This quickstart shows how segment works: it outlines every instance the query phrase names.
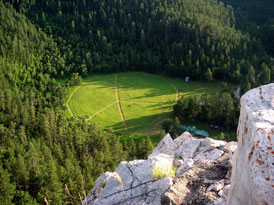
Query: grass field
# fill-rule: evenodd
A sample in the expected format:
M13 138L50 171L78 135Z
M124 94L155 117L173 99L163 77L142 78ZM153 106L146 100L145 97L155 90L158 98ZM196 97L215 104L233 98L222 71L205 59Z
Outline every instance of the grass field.
M125 119L128 127L128 131L135 131L145 127L156 119L160 117L163 113L169 112L171 110L171 106L170 105L156 104L140 104L134 103L122 102L121 104L124 111Z
M122 73L118 75L118 83L120 96L121 100L126 101L149 102L153 102L164 103L162 102L170 103L174 103L176 100L176 92L172 86L162 79L157 76L150 75L141 73L137 73L130 75L127 73Z
M121 120L121 117L119 111L117 107L119 105L115 104L114 105L104 111L100 113L90 120L91 122L95 122L107 128L110 128L114 130L120 132L125 130L123 129L125 129Z
M113 75L106 75L95 81L83 84L77 90L73 95L73 96L70 102L70 105L72 113L80 117L85 116L90 116L98 111L102 110L102 109L116 101L115 92L115 84Z
M178 98L182 96L186 99L190 96L195 95L203 95L217 92L221 87L215 83L210 84L196 81L186 83L182 79L136 72L128 72L122 73L103 75L93 75L83 79L83 83L79 86L72 87L69 91L68 100L67 104L70 111L67 115L72 115L76 117L83 117L88 121L97 123L107 128L112 128L115 132L130 136L140 136L139 132L148 135L153 136L153 142L155 145L163 134L161 127L161 122L171 114L172 107ZM206 129L211 135L217 136L221 132ZM204 125L199 124L195 127L201 127L205 130Z

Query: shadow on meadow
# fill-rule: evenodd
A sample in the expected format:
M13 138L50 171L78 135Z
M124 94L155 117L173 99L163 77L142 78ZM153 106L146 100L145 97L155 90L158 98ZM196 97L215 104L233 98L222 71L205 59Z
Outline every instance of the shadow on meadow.
M137 101L141 99L147 98L151 98L160 97L166 95L174 95L174 100L175 102L176 91L168 82L172 84L177 88L180 95L187 97L194 95L201 95L207 93L215 93L218 89L218 87L202 82L192 81L194 82L184 82L183 79L174 79L162 77L155 75L137 72L127 72L125 73L117 73L117 77L118 85L120 96L120 100L128 100ZM110 88L115 89L115 85L114 74L109 74L105 75L100 75L93 77L85 78L86 84L92 84L96 85L98 89L101 88ZM123 93L131 94L134 96L126 97L131 99L124 99ZM85 87L85 84L81 85Z
M135 96L131 97L131 100L135 100L143 98L149 98L158 97L164 95L174 94L174 96L176 95L176 91L165 81L152 76L147 76L140 73L118 73L117 75L118 87L120 94L120 98L121 96L121 92L137 93L140 96ZM89 78L82 86L88 85L93 84L91 85L96 85L97 89L104 88L110 88L115 89L115 80L114 74L109 74L107 75L97 76L93 78ZM126 100L124 99L119 99L122 100Z
M166 77L137 72L128 72L124 73L117 73L117 80L120 98L121 103L129 103L133 106L127 109L127 106L121 106L125 117L128 128L128 132L126 132L122 121L118 123L114 123L106 128L112 128L115 132L130 133L141 130L145 130L150 128L154 121L160 118L162 114L167 112L168 108L171 108L173 102L175 104L176 91L171 84L175 86L181 94L187 98L193 95L200 95L217 91L216 85L206 84L202 82L196 82L196 81L185 83L183 79L175 78L174 79ZM81 86L91 85L95 85L94 89L108 88L106 92L112 92L111 96L116 94L115 85L115 74L108 74L106 75L101 75L89 76L88 78L84 78L84 84ZM149 102L166 102L170 104L149 104ZM129 101L140 102L146 102L146 105L131 103ZM157 122L157 126L160 129L161 122ZM98 102L101 100L97 97ZM117 99L115 95L113 99ZM136 106L136 110L134 110L134 106Z
M135 132L144 128L145 127L148 129L152 124L164 114L162 113L158 113L160 114L154 114L147 116L142 116L130 119L127 119L126 122L128 130L126 132L126 130L123 125L123 122L118 123L114 124L108 128L112 128L115 132L128 133L130 133ZM161 127L158 128L161 129Z

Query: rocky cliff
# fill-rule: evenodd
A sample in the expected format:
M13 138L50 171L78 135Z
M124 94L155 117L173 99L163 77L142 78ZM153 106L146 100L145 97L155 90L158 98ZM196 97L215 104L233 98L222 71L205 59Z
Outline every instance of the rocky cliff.
M186 132L174 140L168 134L163 138L154 151L146 160L137 160L129 162L121 162L116 170L112 173L108 172L104 173L96 180L96 184L91 192L83 202L83 204L105 205L120 204L152 204L229 204L233 205L242 204L274 204L274 184L273 180L274 172L273 156L274 116L274 84L270 84L250 91L243 96L241 100L241 114L238 129L238 150L236 141L229 143L209 138L201 139L196 139ZM161 177L156 177L155 172L163 172ZM231 161L233 161L233 173L231 178ZM176 167L176 171L174 177L172 171Z
M246 93L241 99L241 111L237 133L238 143L238 148L235 154L235 157L233 161L233 172L231 180L232 181L231 190L228 199L227 204L231 205L250 204L255 205L260 204L269 205L274 204L274 126L274 84L270 84L252 90Z
M223 194L221 191L229 183L230 158L236 147L235 143L227 143L223 141L214 140L209 138L203 139L197 139L193 137L187 132L186 132L174 140L170 136L169 134L165 136L147 160L138 160L127 162L121 162L114 173L107 172L103 174L96 180L96 184L91 193L87 197L83 204L104 204L108 205L113 204L128 204L132 205L136 204L169 204L171 203L180 204L184 202L199 204L217 202ZM168 170L173 167L177 168L175 176L168 176L156 179L153 174L155 167Z

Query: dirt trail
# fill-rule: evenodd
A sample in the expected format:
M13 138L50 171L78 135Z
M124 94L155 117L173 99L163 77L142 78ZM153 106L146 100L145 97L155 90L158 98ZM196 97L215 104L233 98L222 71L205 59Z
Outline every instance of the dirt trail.
M110 107L116 104L117 104L117 102L113 102L113 103L105 107L91 116L87 119L85 120L88 121L92 119L92 118L104 111Z
M117 80L117 74L115 74L115 80L116 96L116 101L118 105L119 112L121 116L121 118L123 122L125 129L128 130L124 116L121 106L120 101L119 92Z
M67 106L69 111L71 115L71 116L75 116L74 115L71 109L70 105L70 101L75 92L82 86L78 86L71 94L69 97L68 101L67 102Z

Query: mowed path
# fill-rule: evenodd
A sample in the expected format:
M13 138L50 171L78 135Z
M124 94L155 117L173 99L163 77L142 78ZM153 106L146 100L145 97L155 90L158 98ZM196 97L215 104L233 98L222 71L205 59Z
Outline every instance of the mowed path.
M69 97L68 102L67 100L67 105L69 112L71 115L71 116L75 116L74 115L71 109L70 105L70 101L75 92L82 86L78 86L71 94Z
M173 87L173 88L176 92L176 101L180 100L179 99L179 92L177 88L169 81L159 76L146 73L141 73L144 75L150 76L153 77L158 78L166 82Z
M121 101L120 98L119 91L117 74L114 74L115 82L116 98L116 102L114 102L108 105L102 109L90 116L86 121L89 121L93 119L94 117L108 109L116 104L118 105L118 108L125 130L128 131L128 127L126 122L122 108L121 103L122 102L137 104L172 104L174 103L166 102L151 102L131 101ZM172 86L172 87L176 92L176 102L179 98L179 92L178 90L172 83L165 79L159 76L155 76L150 74L142 73L143 75L147 75L149 76L158 78L166 82L170 85ZM71 94L67 102L67 106L71 116L75 116L71 108L70 103L71 99L75 93L80 87L89 84L87 83L83 83L83 84L77 87ZM156 118L151 124L152 126L156 122L163 118L166 114L167 113L163 113L160 117ZM143 128L142 130L145 129L147 128Z
M115 74L115 80L116 96L116 101L118 106L119 112L121 116L121 118L123 122L125 128L127 131L127 126L124 116L121 105L120 101L119 92L117 80L117 74Z
M85 120L88 121L92 119L92 118L104 111L114 105L118 103L117 102L113 102L113 103L105 107L91 116L87 119Z

